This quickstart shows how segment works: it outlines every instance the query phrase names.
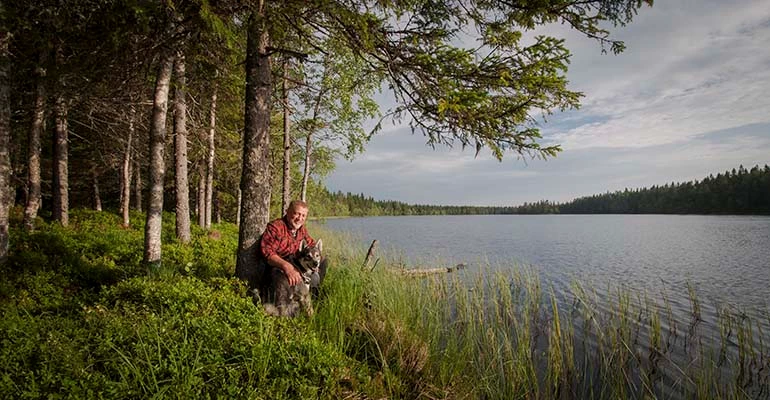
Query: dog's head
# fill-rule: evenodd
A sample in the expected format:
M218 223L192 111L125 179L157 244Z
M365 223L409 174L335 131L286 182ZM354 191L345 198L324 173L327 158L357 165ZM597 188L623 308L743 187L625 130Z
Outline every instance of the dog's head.
M303 240L300 245L300 249L295 256L295 265L303 275L309 275L318 271L321 262L322 240L319 239L314 246L307 246L306 242Z

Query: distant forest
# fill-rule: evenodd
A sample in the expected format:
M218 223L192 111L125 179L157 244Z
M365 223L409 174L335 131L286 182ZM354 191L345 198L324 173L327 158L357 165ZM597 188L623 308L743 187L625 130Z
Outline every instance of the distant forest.
M559 203L546 200L515 206L447 206L411 204L395 201L379 201L361 194L327 192L315 199L313 206L316 215L335 216L421 215L515 214L763 214L770 215L770 168L767 164L762 168L755 166L749 170L741 165L738 169L734 169L698 180L639 189L628 189L578 198L565 203Z

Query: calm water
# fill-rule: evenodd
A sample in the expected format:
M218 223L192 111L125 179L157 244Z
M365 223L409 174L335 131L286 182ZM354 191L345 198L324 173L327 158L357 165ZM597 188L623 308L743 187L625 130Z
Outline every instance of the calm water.
M628 289L632 293L643 293L655 303L662 305L664 295L673 314L673 327L665 317L660 323L667 344L671 337L679 346L666 351L654 392L662 398L681 399L690 397L683 389L681 372L695 361L686 349L703 339L715 350L720 336L718 310L729 307L734 315L749 315L754 322L753 334L765 343L770 339L770 318L768 312L770 289L770 217L740 216L606 215L544 215L540 216L445 216L356 218L328 220L326 224L330 229L350 232L360 239L363 248L377 238L382 249L403 258L407 265L430 267L467 263L469 268L458 273L465 278L475 277L479 271L503 270L523 265L539 274L543 288L553 287L563 312L572 301L570 287L574 280L596 289L598 310L608 311L610 302L606 302L607 287ZM719 374L724 384L732 381L743 370L724 363ZM693 287L700 304L700 319L696 324L692 317L688 286ZM726 356L733 360L739 359L736 337L732 334ZM598 344L596 335L586 335L586 347L579 351L592 353ZM650 342L648 331L642 331L635 351L646 354L644 344ZM756 379L753 386L742 386L757 399L764 392ZM574 322L577 336L584 333L578 317ZM469 285L476 281L468 279Z
M466 263L469 267L465 273L473 273L481 268L504 269L516 265L526 265L538 272L544 284L566 289L574 279L597 288L619 286L646 292L655 298L663 289L669 294L675 311L686 312L689 308L687 285L693 285L701 302L708 307L729 305L742 309L763 311L767 309L770 292L770 217L758 216L606 215L545 215L531 216L507 215L503 216L434 216L353 218L328 220L325 225L330 229L351 232L366 246L375 238L379 241L381 249L400 255L408 265L442 266Z

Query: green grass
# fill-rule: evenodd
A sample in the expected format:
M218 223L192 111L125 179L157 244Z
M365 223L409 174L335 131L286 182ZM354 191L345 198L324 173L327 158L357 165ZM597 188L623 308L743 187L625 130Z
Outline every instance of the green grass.
M70 228L42 223L32 235L12 228L10 259L0 282L0 398L251 398L260 399L353 398L500 399L641 398L768 398L769 361L765 328L770 320L751 318L735 310L719 309L714 338L701 332L704 313L694 290L690 287L691 319L677 322L665 295L660 302L646 295L620 290L597 291L575 283L567 297L574 301L566 306L556 301L558 296L529 270L510 267L510 273L478 273L465 280L456 274L411 279L394 272L386 258L371 272L361 270L365 249L351 245L352 239L311 225L313 237L321 237L332 264L312 318L285 319L269 317L251 301L243 284L233 278L238 227L228 224L214 225L215 235L195 228L191 245L177 244L173 236L173 215L164 215L163 273L150 275L142 264L143 226L121 229L118 215L75 210Z

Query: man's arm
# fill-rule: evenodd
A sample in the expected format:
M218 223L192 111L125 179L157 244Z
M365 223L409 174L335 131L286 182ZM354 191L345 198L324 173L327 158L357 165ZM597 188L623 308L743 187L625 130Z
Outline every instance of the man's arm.
M289 284L293 286L301 281L301 276L294 266L282 258L278 253L283 241L288 240L281 233L281 229L273 224L268 224L262 237L260 242L261 252L265 257L268 265L282 270L287 277Z
M271 254L267 259L268 264L273 267L281 269L287 277L289 285L293 286L301 282L302 278L301 276L294 266L276 254Z

